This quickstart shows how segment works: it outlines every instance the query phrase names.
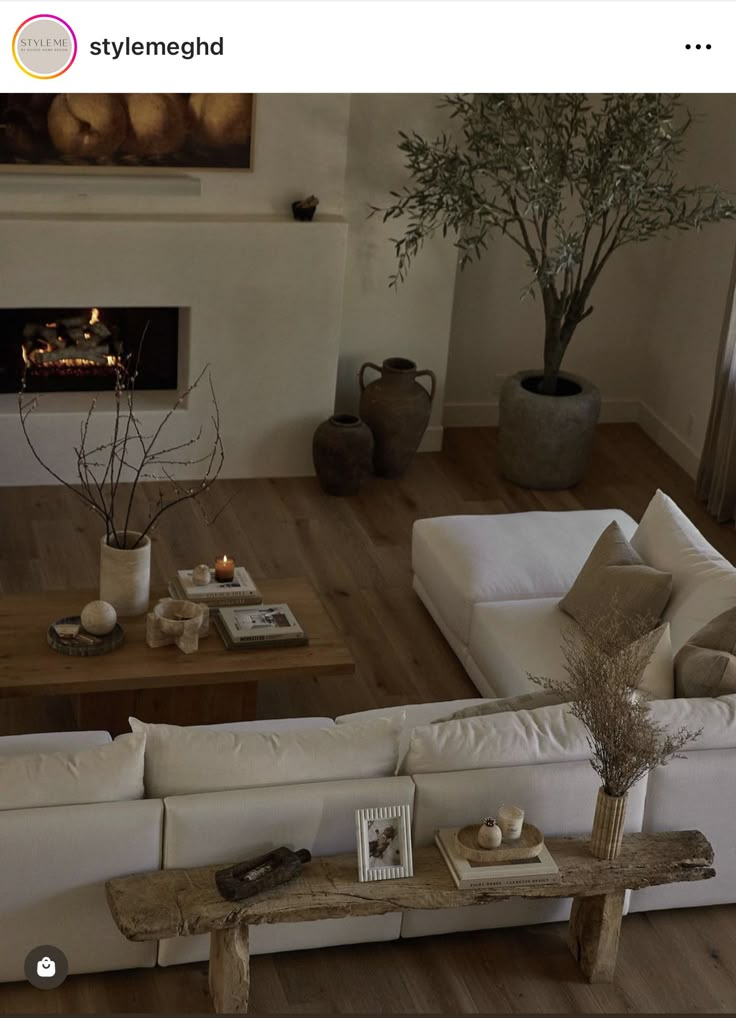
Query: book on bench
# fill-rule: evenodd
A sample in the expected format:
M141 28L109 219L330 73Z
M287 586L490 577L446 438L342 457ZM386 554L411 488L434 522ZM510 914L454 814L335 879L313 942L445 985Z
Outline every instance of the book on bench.
M538 857L495 863L475 863L461 856L455 848L455 835L458 828L445 828L437 831L435 835L435 841L455 884L459 889L468 888L491 888L501 884L505 886L522 885L531 882L555 882L558 877L558 868L548 850L544 845Z

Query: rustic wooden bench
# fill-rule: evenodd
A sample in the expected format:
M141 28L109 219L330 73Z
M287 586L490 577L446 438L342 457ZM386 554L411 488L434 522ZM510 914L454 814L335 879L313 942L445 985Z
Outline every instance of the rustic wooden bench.
M358 882L356 853L313 859L293 881L246 901L232 902L221 898L214 882L215 867L157 871L107 881L107 898L115 921L128 940L143 941L210 933L209 984L217 1013L246 1013L250 983L248 926L264 923L295 922L484 904L514 897L533 898L574 897L567 939L584 975L592 982L611 981L615 967L625 891L674 882L708 879L714 876L712 846L699 831L626 835L618 859L604 862L591 856L588 838L549 838L546 843L559 868L559 875L552 883L500 884L492 888L457 890L436 847L415 849L413 878L363 883Z

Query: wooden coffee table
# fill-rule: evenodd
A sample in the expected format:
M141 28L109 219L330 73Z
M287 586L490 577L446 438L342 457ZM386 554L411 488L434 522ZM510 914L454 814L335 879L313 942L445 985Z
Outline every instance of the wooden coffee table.
M77 722L81 730L103 729L115 734L129 730L128 717L133 714L146 721L179 724L202 724L255 719L258 683L263 680L278 680L352 674L356 668L352 655L331 621L318 594L305 578L259 582L265 602L288 602L311 641L304 647L227 651L213 626L195 654L186 655L173 645L152 650L145 643L146 616L121 621L126 636L122 647L106 655L83 658L67 656L53 651L46 643L47 626L60 617L77 613L85 603L96 598L95 591L52 592L0 598L0 697L67 695L73 697ZM152 603L166 595L163 591L152 594Z
M457 889L436 847L421 847L414 851L414 877L359 884L356 853L313 859L293 881L245 901L234 902L221 899L215 883L216 866L159 871L113 879L106 883L108 903L117 926L130 941L143 941L210 933L209 984L217 1013L245 1013L249 1007L249 926L266 923L296 922L485 904L512 898L574 898L568 931L568 944L589 982L612 981L615 969L625 890L683 881L703 880L714 876L712 847L700 831L626 834L619 858L607 862L591 856L588 838L549 838L546 843L559 868L559 877L549 883L500 883L492 888Z

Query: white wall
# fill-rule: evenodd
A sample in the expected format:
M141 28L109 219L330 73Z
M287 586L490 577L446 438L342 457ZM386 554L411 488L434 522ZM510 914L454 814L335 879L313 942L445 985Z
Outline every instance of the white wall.
M298 475L311 471L311 432L332 409L337 369L346 225L329 221L306 225L290 221L212 221L173 219L163 222L92 219L73 224L62 218L5 222L2 229L15 256L4 266L0 291L4 306L87 306L156 305L190 307L189 377L192 381L209 362L222 419L226 477ZM77 474L74 448L90 397L73 393L43 396L30 424L40 450L56 471L69 480ZM21 433L14 395L0 398L0 460L4 484L49 484L49 478L31 456ZM187 440L210 415L208 388L204 386L172 417L167 433L172 445ZM90 437L108 441L113 417L104 398ZM155 410L140 413L144 428L151 432L163 415ZM197 476L198 469L174 469L179 478ZM153 394L141 393L136 405L151 406ZM158 405L170 406L175 399L160 397ZM63 262L54 255L63 250Z
M736 248L736 223L728 222L706 227L701 233L678 236L662 244L658 281L653 294L646 347L645 426L664 447L694 474L704 441L711 404L717 352L726 308L729 284ZM736 95L690 95L685 98L695 117L684 172L689 183L716 184L733 196L736 191Z
M594 314L578 327L565 360L565 368L586 375L601 388L604 401L602 420L636 420L691 473L695 473L709 414L715 360L736 241L734 224L726 223L706 228L702 233L682 235L620 250L608 265L593 294ZM445 425L484 424L496 422L499 377L542 363L543 318L539 300L517 301L528 274L520 251L500 237L481 262L458 274L452 325L445 414ZM726 191L736 191L736 95L694 95L684 97L697 119L690 131L684 177L694 183L718 184Z
M362 362L401 354L438 373L439 390L425 448L441 445L442 404L454 287L455 252L449 243L429 245L400 292L389 291L388 278L395 265L390 230L377 219L366 221L368 203L382 204L404 176L397 148L398 129L436 131L438 95L257 95L253 173L191 171L201 179L201 195L189 197L146 194L146 176L140 178L140 194L103 194L90 187L87 198L61 192L50 174L40 193L14 192L13 174L0 173L0 306L166 304L191 307L191 375L208 360L214 364L226 440L225 476L297 475L311 473L311 433L321 418L357 406L357 370ZM46 398L35 425L44 432L44 448L66 477L73 466L72 446L86 398L64 393ZM47 480L20 440L13 397L0 398L0 483L29 484ZM292 222L290 201L311 192L321 199L316 220L310 224ZM195 401L177 416L173 430L183 436L202 407Z
M364 361L380 362L389 356L404 356L417 362L419 368L434 370L439 380L430 426L423 448L441 447L444 388L453 302L456 253L449 240L428 243L411 267L407 280L397 288L389 289L389 277L395 272L396 262L391 238L402 234L401 220L385 224L379 214L368 218L369 207L387 205L390 191L399 189L407 179L398 145L398 130L414 130L434 137L446 124L446 115L438 110L439 96L431 95L352 95L346 185L346 213L349 223L340 359L336 406L342 412L356 412L359 396L357 374ZM367 381L378 377L374 372L366 373Z
M503 237L491 244L482 261L458 271L448 369L445 423L475 425L496 423L498 390L503 379L521 369L542 367L544 322L540 297L519 298L530 276L521 252ZM644 249L624 253L601 279L593 300L594 313L578 327L565 358L564 369L590 377L602 390L606 414L626 415L636 412L632 407L642 397L645 354L639 341L646 310L649 281L653 279L657 261Z

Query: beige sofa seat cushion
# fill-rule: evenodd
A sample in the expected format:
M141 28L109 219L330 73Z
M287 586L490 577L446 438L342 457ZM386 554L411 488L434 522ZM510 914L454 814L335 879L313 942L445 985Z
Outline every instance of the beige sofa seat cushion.
M565 678L565 662L562 643L565 632L579 633L577 623L559 609L556 597L521 601L490 603L476 606L473 613L469 652L472 662L501 697L514 697L520 694L540 692L540 688L529 679L528 674L556 679ZM664 699L674 696L674 679L669 627L665 625L638 687L655 699Z
M664 611L672 591L672 574L647 565L631 545L615 520L601 534L571 588L559 603L559 607L585 628L587 619L604 613L614 602L628 617L646 616L658 621Z
M705 697L736 693L736 606L722 613L693 635L678 653L675 659L675 678L677 695L681 697Z
M628 537L636 530L636 522L623 511L611 510L535 511L509 514L444 516L415 521L412 537L412 567L421 597L429 599L434 615L441 620L444 632L457 640L460 646L467 646L473 607L477 603L563 596L569 589L602 531L615 519Z
M408 776L354 781L338 781L172 797L165 799L166 815L164 869L199 866L252 858L280 845L308 849L315 857L346 853L356 854L355 810L378 805L413 805L414 783ZM399 939L400 912L381 916L253 925L250 929L250 951L254 954L305 949L367 941ZM209 951L208 935L167 939L160 942L159 965L169 965L205 960Z

